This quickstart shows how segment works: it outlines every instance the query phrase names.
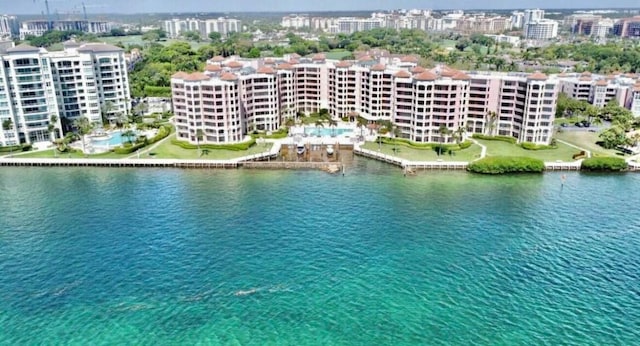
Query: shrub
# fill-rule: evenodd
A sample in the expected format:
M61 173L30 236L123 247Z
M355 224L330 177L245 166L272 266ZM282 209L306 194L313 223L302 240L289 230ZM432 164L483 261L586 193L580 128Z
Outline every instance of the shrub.
M488 174L526 173L541 173L544 169L544 163L542 160L525 157L513 157L503 156L501 157L487 157L477 161L472 162L468 167L468 171L475 173Z
M515 138L506 136L490 136L482 134L474 134L473 133L472 138L486 140L492 140L508 142L512 144L516 144L517 140Z
M144 147L146 145L143 143L136 143L138 144L117 147L112 151L117 154L129 154L134 152L139 149Z
M32 147L32 145L30 144L17 144L19 145L5 146L0 146L0 152L11 152L30 151Z
M546 150L557 149L557 145L542 145L529 142L522 142L520 145L523 149L528 150L536 151L539 150Z
M285 138L288 136L288 128L284 127L275 132L272 132L272 134L268 135L265 133L259 133L256 131L253 132L251 136L254 138L276 139L280 139Z
M611 157L593 157L591 158L587 158L582 161L581 168L583 170L589 171L612 172L616 172L624 170L628 168L628 164L623 158Z
M247 150L251 147L256 144L256 140L252 137L250 141L234 144L200 144L200 149L223 150L242 151ZM199 148L198 146L187 142L174 139L171 143L184 149L188 149L190 150Z

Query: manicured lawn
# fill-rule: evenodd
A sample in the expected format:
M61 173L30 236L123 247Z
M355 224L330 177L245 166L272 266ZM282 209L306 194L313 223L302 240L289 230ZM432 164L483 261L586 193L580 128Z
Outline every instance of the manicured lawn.
M561 131L563 132L558 132L553 136L556 138L586 149L592 152L593 156L625 156L624 154L616 150L606 149L595 143L600 140L597 133L586 131Z
M68 153L62 153L56 152L54 155L54 149L49 150L28 152L19 155L15 154L12 156L15 158L79 158L102 159L123 159L133 154L122 155L111 152L103 153L102 154L86 155L86 156L80 152Z
M506 142L494 140L480 140L476 140L487 147L487 156L521 156L535 158L548 162L554 162L558 160L568 162L573 161L573 155L581 151L577 149L562 143L557 143L557 149L541 150L526 150L517 145Z
M379 151L379 144L374 142L366 142L362 147L369 150L378 151L384 154L398 157L412 161L435 161L439 160L448 161L471 161L480 157L481 149L478 145L473 145L468 149L452 152L451 155L447 154L440 156L432 149L415 149L399 145L394 147L398 149L395 154L393 150L394 146L389 144L382 144Z
M342 59L342 58L351 54L349 51L336 49L336 50L331 51L326 53L325 55L327 59L331 59L338 60Z
M262 153L270 150L272 143L257 144L245 151L219 150L203 149L203 156L198 156L198 149L184 149L178 146L172 144L170 139L162 143L148 154L141 156L141 158L178 159L193 159L216 160L225 160Z

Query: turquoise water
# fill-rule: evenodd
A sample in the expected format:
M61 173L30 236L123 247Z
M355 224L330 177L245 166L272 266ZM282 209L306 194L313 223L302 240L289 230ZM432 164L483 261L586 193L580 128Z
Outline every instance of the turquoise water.
M96 146L117 146L121 145L125 142L128 141L128 138L123 138L122 134L119 130L114 132L110 133L110 137L109 139L99 140L92 140L92 144ZM133 136L131 139L133 142L135 139Z
M312 136L336 136L353 133L353 129L337 128L333 128L311 127L305 127L305 134Z
M0 344L255 344L343 344L376 345L381 344L588 345L637 344L640 339L640 215L638 211L640 174L610 176L569 174L564 187L560 187L560 174L494 178L455 173L433 173L404 178L399 170L372 161L357 160L344 177L311 171L0 168Z

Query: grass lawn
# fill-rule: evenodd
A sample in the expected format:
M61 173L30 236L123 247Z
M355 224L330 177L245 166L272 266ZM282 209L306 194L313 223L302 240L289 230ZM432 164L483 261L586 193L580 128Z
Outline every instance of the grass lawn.
M577 149L562 143L557 143L557 149L541 150L526 150L517 145L506 142L495 140L483 140L477 139L477 141L487 147L487 156L521 156L534 158L549 162L554 162L558 160L569 162L573 161L573 155L581 151Z
M351 52L344 50L337 49L329 52L325 53L327 59L330 59L339 60L348 55L352 54Z
M128 154L124 155L120 154L116 154L112 152L102 153L103 154L85 155L80 152L69 153L60 153L56 152L57 156L55 156L53 148L48 150L28 152L19 155L15 154L12 156L15 158L79 158L102 159L122 159L132 155L133 154Z
M172 144L170 139L165 141L149 153L149 155L144 155L140 158L178 159L192 159L215 160L225 160L262 153L270 150L272 143L257 144L245 151L221 150L203 149L204 154L202 156L198 156L198 149L184 149L178 146Z
M623 153L616 150L606 149L595 143L600 140L597 133L586 131L561 131L563 132L558 132L553 136L556 138L586 149L592 152L593 156L614 156L625 157Z
M412 161L435 161L439 160L448 161L471 161L480 157L481 151L481 147L474 144L468 149L452 152L452 155L447 154L440 156L432 149L415 149L399 145L394 147L399 149L395 154L393 150L394 146L389 144L382 144L379 151L379 144L375 142L366 142L362 147L362 148L374 151Z
M99 37L98 40L99 42L103 42L114 45L120 42L126 46L129 45L134 44L143 46L149 42L142 40L142 35L132 35L130 36L115 36ZM190 44L192 49L196 50L201 47L209 44L209 42L204 41L198 42L176 39L169 39L167 40L157 42L163 45L168 45L175 42L186 42Z

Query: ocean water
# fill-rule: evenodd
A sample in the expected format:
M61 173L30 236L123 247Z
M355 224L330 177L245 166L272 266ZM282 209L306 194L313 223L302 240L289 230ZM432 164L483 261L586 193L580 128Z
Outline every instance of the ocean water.
M426 173L404 178L399 170L373 161L357 159L342 177L311 171L0 168L0 345L65 344L133 344L166 345L189 344L296 345L353 344L514 345L588 345L639 344L640 333L640 174L608 175L569 174L563 187L559 175L488 177L459 173Z

